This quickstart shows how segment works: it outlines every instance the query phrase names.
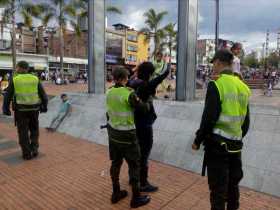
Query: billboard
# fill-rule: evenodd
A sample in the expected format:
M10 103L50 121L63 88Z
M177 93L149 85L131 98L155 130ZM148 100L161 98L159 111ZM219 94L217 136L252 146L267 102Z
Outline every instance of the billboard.
M111 63L116 63L122 58L122 54L123 48L122 50L123 42L123 37L120 35L115 34L111 33L106 33L106 62Z

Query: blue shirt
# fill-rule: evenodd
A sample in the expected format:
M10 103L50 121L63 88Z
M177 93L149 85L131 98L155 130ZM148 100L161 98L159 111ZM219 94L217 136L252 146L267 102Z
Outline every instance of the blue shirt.
M59 114L63 114L61 113L65 114L69 111L70 105L71 105L69 101L68 100L66 101L61 103L59 110Z

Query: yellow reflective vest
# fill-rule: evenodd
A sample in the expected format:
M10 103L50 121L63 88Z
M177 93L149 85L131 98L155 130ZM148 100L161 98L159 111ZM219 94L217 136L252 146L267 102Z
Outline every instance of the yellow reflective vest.
M13 77L13 81L15 94L15 100L16 104L21 105L36 105L41 103L41 101L38 92L39 78L31 74L17 74L17 75Z
M221 104L221 112L218 120L214 128L213 133L221 136L231 140L242 140L242 126L244 122L247 112L247 108L249 101L249 97L251 94L249 87L237 77L233 75L227 74L221 74L221 76L214 82L219 92Z
M134 116L134 111L129 102L129 97L130 95L133 91L126 87L112 87L107 91L106 95L106 99L107 113L109 117L109 124L113 129L120 130L131 130L135 129Z

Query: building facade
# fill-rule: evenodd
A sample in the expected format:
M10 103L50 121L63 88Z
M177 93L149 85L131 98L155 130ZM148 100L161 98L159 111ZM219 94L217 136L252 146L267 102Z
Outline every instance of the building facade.
M202 40L197 40L197 61L198 65L209 65L209 64L215 53L215 39L200 39ZM233 45L233 41L221 39L219 39L219 42L218 49L231 49L229 48Z
M124 37L124 44L123 46L125 50L124 58L125 64L129 65L134 66L141 62L146 61L149 59L149 40L146 40L146 36L142 33L128 27L128 26L121 24L116 24L112 26L114 26L114 30L122 33Z

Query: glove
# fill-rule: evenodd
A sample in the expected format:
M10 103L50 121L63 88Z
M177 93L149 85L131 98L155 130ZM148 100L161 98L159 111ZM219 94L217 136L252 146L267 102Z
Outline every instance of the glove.
M41 107L40 105L40 113L46 113L48 111L47 107L42 105Z

